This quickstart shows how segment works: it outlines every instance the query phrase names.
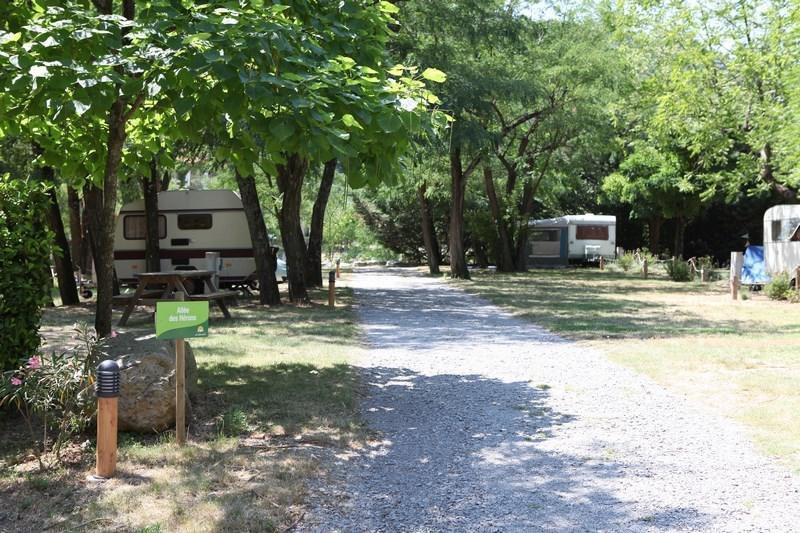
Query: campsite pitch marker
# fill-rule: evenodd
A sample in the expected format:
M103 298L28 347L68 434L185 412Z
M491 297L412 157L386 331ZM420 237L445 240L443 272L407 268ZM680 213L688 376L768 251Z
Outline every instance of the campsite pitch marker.
M209 301L193 302L184 302L184 293L179 291L175 295L175 301L158 301L156 308L156 336L160 339L175 339L176 365L176 443L180 446L184 446L186 439L185 408L186 379L185 360L185 338L208 337Z

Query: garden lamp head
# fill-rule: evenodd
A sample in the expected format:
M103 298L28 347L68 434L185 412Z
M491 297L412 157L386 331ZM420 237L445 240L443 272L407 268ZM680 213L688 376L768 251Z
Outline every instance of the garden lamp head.
M111 398L118 397L120 393L120 368L116 361L112 360L103 360L97 367L97 379L95 385L95 389L96 397L101 398Z

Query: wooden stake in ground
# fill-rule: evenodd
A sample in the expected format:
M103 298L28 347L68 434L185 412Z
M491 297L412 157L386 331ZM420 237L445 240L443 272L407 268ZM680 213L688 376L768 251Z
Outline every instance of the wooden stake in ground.
M117 450L117 432L118 398L120 390L120 368L114 360L105 360L98 365L97 370L96 393L98 406L97 417L96 473L98 478L108 478L113 476L116 468Z
M644 279L648 279L648 262L647 257L644 257L642 264L642 274Z
M743 264L743 252L731 252L730 269L730 287L732 299L734 300L738 299L738 294L741 277L741 272Z
M340 259L337 259L336 262L336 279L339 279L340 277Z
M600 256L599 261L599 270L602 271L604 270L604 257L602 256Z
M185 410L185 392L186 388L185 381L185 341L183 338L175 339L175 346L176 362L175 366L176 376L176 409L175 413L176 423L176 443L180 446L185 445L186 439ZM175 299L179 301L184 301L184 293L178 290L175 295Z
M329 271L328 294L328 304L330 308L335 308L335 285L336 271Z

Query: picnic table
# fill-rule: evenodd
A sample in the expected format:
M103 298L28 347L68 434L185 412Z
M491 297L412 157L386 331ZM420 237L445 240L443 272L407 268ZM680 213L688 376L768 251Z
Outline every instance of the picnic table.
M172 299L172 295L176 292L184 292L184 300L206 300L215 302L227 319L232 317L223 299L236 296L236 291L220 291L214 285L213 278L216 273L212 271L200 270L182 270L180 271L154 272L133 274L139 280L135 293L115 296L114 300L120 302L126 302L126 306L118 325L125 326L130 315L137 305L154 305L157 300ZM192 294L192 290L187 286L187 281L204 283L209 292L202 294Z

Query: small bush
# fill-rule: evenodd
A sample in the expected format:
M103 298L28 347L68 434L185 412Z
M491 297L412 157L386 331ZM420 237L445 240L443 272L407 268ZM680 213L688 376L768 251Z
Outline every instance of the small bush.
M41 454L37 455L41 468L45 468L41 456L51 448L59 460L61 447L71 437L83 431L92 421L96 406L92 392L95 379L95 368L103 352L93 329L85 325L76 327L77 336L82 344L69 352L33 355L17 369L5 372L0 377L0 407L7 405L17 408L22 416L34 442L41 438ZM42 431L33 429L36 422L42 422Z
M764 291L768 298L775 300L786 300L790 298L793 292L788 273L782 272L772 277L771 281L764 286Z
M617 260L617 264L624 272L628 272L632 267L635 261L635 257L633 253L627 252L620 256Z
M247 416L245 412L237 408L232 408L219 417L217 419L217 430L219 434L226 436L237 436L242 434L248 429Z
M685 282L690 281L691 277L690 267L686 262L677 259L673 259L665 263L666 272L671 279L676 282Z

